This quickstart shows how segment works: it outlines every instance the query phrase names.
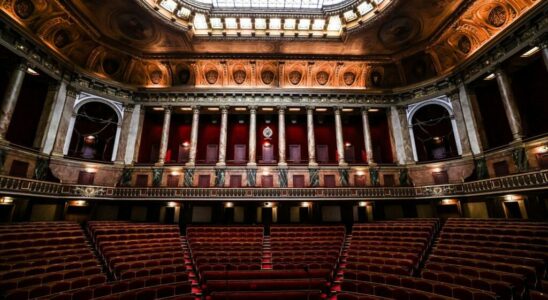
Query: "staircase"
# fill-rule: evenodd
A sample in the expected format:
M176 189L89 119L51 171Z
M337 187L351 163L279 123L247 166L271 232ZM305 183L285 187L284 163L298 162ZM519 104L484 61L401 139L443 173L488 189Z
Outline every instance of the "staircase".
M262 253L262 269L265 270L272 270L272 256L270 240L270 236L265 235L263 238Z

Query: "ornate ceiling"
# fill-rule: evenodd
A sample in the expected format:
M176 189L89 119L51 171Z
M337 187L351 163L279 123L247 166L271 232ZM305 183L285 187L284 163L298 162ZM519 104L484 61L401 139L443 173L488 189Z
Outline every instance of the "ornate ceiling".
M546 1L534 0L392 0L386 11L356 29L343 28L340 38L328 39L284 36L270 38L221 35L217 37L199 37L191 30L157 12L164 8L145 5L145 0L0 0L1 17L22 29L38 43L42 43L66 63L75 66L81 71L106 80L140 87L155 88L282 88L357 89L384 90L411 84L446 74L475 53L511 24L525 15L536 6L546 6Z

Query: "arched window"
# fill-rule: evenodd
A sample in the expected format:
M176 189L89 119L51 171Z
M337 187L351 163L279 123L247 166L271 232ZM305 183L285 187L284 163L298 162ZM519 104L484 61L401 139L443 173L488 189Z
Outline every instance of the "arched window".
M453 121L449 112L446 107L436 104L432 104L423 106L416 110L411 117L412 132L414 140L417 161L427 161L440 160L459 156L458 146L456 140Z
M90 160L107 161L111 161L116 141L117 130L119 121L118 115L112 107L104 103L100 102L90 101L77 108L68 154L68 156Z

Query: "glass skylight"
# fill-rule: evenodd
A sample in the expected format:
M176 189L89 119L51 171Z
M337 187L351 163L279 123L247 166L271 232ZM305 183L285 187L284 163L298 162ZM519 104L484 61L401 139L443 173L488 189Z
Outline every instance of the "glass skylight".
M337 4L347 0L196 0L196 1L208 4L212 4L214 8L215 7L222 8L266 8L287 9L310 8L323 8L321 7Z

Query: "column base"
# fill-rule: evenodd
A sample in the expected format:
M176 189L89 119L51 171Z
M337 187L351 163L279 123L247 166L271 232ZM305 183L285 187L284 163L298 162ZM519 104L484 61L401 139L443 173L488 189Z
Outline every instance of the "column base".
M216 162L216 167L226 167L226 163L224 162L218 162L217 164Z
M339 167L348 167L348 163L343 161L344 162L339 162Z
M113 162L115 166L116 165L119 166L123 166L125 165L125 161L121 160L117 160Z
M287 162L279 162L278 165L278 167L283 168L287 168L288 166Z
M165 162L161 161L157 162L154 164L156 167L163 167Z
M312 168L314 168L318 167L318 163L316 162L309 162L308 166Z
M59 158L63 158L64 156L64 154L62 153L56 152L52 152L51 155L52 157Z
M257 163L255 162L249 162L248 164L247 162L247 167L250 168L255 168L257 167Z
M195 163L193 162L187 162L185 165L186 167L193 168L195 167Z

